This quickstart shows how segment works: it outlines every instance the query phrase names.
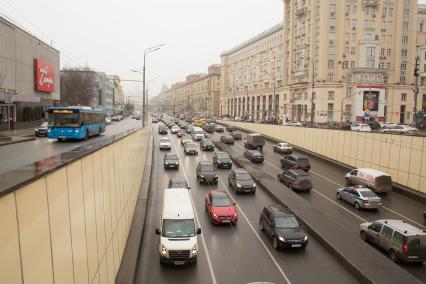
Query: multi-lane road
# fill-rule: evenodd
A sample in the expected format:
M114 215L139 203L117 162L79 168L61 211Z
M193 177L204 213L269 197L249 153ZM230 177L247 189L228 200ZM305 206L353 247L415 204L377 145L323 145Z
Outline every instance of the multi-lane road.
M91 138L86 141L73 141L57 142L56 139L50 139L43 137L37 138L36 140L13 144L2 146L0 146L0 155L1 159L0 168L0 173L2 173L17 169L30 163L44 159L70 150L83 145L104 139L109 136L117 134L133 128L141 128L141 120L124 119L122 121L108 125L105 132L99 136Z
M163 170L162 158L164 153L159 150L157 126L153 126L154 138L154 149L155 153L152 186L149 198L147 216L141 253L141 260L139 264L136 283L239 283L262 282L285 283L357 283L356 279L324 248L310 235L307 250L292 250L278 251L274 250L269 239L259 230L258 223L261 210L265 205L275 203L266 193L259 189L255 195L236 195L230 191L227 185L228 170L218 170L219 182L218 186L199 185L196 179L195 170L197 163L204 160L212 161L213 153L200 151L198 156L185 156L179 140L175 135L168 134L172 142L172 152L177 153L180 158L180 170ZM160 223L160 212L164 190L167 186L169 179L175 177L186 179L191 187L190 191L195 205L196 215L203 231L199 239L200 249L198 264L186 267L172 267L160 265L158 250L159 238L154 232ZM237 226L217 226L210 223L204 208L204 196L211 188L220 188L228 191L236 202L240 218Z

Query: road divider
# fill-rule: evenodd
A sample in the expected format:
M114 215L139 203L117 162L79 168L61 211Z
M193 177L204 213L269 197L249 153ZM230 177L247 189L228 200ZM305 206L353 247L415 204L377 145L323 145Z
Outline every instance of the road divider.
M385 283L389 284L410 283L421 283L420 281L384 256L379 252L371 248L370 246L335 222L310 203L293 192L288 190L283 190L283 186L273 177L262 172L258 167L247 160L239 154L234 154L228 152L235 164L247 170L252 175L258 186L270 195L272 199L286 207L293 212L306 227L310 234L314 236L317 240L339 260L343 263L348 270L363 283ZM218 149L226 151L226 146L220 142L214 142ZM392 272L392 277L383 277L388 274Z

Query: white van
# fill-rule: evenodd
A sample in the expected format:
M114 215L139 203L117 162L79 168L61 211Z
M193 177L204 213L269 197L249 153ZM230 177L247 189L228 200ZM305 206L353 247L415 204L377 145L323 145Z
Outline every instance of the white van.
M376 192L387 192L392 190L392 181L391 176L383 172L374 169L366 168L361 168L359 169L355 169L350 172L346 174L345 178L347 185L359 185L366 186L370 188Z
M157 228L156 230L156 234L160 235L159 254L160 252L160 262L177 265L183 265L187 263L193 263L197 262L198 247L197 242L197 235L202 233L200 228L196 229L196 222L190 194L188 189L180 188L169 188L164 191L163 207L161 219L161 229Z
M194 141L200 141L205 138L204 130L202 128L198 127L194 127L192 130L192 137Z

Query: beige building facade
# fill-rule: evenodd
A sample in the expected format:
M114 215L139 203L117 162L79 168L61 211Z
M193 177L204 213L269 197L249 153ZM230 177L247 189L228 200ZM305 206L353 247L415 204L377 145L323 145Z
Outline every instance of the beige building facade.
M283 27L281 23L231 49L221 54L222 65L221 88L220 111L221 116L236 116L250 118L259 120L264 119L278 118L283 111L280 107L280 103L283 98L283 31Z
M417 55L419 58L419 78L418 82L419 88L418 100L419 104L416 109L426 114L426 5L419 5L418 8L417 33Z
M408 123L412 121L414 101L414 78L413 74L416 51L417 13L418 5L416 0L300 0L294 1L284 0L284 29L283 33L284 57L284 114L290 118L302 121L310 121L313 113L314 123L324 123L333 121L373 119L379 121L389 121L401 123ZM420 96L417 102L422 102Z
M185 82L180 82L173 85L171 87L162 98L164 101L162 104L167 111L172 112L198 113L208 117L219 115L220 82L221 70L221 66L216 64L208 67L208 74L196 74L188 75Z

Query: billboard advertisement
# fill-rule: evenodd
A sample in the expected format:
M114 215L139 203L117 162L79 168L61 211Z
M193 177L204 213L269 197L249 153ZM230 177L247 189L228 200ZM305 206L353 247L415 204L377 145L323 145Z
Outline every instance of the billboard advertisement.
M363 98L363 107L364 111L378 111L379 107L379 98L380 92L378 91L372 91L368 90L370 91L364 91Z
M36 90L41 92L50 93L54 92L54 70L52 65L45 62L39 59L35 59L34 62L34 72L35 88Z

